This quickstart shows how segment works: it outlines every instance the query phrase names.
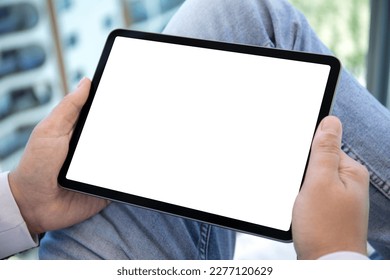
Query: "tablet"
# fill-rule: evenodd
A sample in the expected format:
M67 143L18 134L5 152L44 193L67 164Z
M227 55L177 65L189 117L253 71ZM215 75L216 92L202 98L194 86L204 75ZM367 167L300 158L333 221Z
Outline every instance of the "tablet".
M240 45L125 30L115 30L109 35L93 79L89 97L82 110L71 140L68 155L59 175L59 184L65 188L134 205L278 240L290 241L293 204L303 181L313 135L320 120L329 114L340 68L338 60L330 56Z

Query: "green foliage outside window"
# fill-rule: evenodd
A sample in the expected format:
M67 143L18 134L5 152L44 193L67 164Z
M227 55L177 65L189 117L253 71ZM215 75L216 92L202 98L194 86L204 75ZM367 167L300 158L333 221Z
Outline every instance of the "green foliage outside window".
M370 7L369 0L290 0L291 3L303 12L313 28L321 39L341 61L345 67L363 82L365 81L366 57L368 46L369 22L369 13Z

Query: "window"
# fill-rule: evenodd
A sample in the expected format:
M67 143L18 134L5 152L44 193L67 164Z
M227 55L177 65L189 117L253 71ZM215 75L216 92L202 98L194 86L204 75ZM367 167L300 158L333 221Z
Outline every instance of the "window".
M75 88L79 80L84 76L92 77L104 43L109 32L115 28L126 28L130 25L134 29L159 32L165 25L184 0L103 0L99 1L89 0L28 0L24 1L2 0L0 4L0 170L10 170L17 164L31 132L35 126L62 98L64 94Z
M343 64L381 103L390 108L390 90L389 86L390 72L390 2L386 0L348 0L344 1L332 0L290 0L291 3L304 13L313 28L322 40L341 61Z
M348 0L344 1L334 0L290 0L293 5L303 12L313 28L320 38L341 61L346 68L365 85L366 75L366 55L368 50L369 22L370 13L369 0Z
M84 76L92 77L102 47L107 35L112 29L124 27L155 32L160 32L167 22L184 0L104 0L98 1L88 0L29 0L24 1L2 0L0 6L0 165L2 169L12 168L17 161L32 129L36 124L62 97L67 92L75 88L80 78ZM384 104L390 108L389 72L390 64L390 2L386 0L289 0L303 12L318 35L342 62L344 66Z

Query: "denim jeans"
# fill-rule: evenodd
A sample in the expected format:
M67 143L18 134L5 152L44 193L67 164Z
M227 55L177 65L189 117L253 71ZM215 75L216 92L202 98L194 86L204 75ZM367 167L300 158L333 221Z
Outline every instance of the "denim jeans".
M63 259L67 258L142 259L232 259L235 243L235 232L205 224L117 203L113 203L103 211L87 221L66 229L47 233L41 243L40 257L48 259L57 258ZM311 28L302 14L292 7L286 0L187 0L172 19L164 31L169 34L269 47L328 54L331 52L321 42ZM364 164L370 172L370 205L369 242L383 258L390 258L390 205L388 200L390 196L390 112L379 104L372 95L353 78L347 71L343 69L337 91L333 113L341 119L344 128L343 141L343 149L348 155Z

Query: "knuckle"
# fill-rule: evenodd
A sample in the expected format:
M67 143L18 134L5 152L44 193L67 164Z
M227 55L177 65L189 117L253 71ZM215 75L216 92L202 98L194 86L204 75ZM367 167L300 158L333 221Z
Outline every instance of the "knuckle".
M327 153L338 154L340 151L339 136L331 133L323 133L315 140L314 144L316 148L325 153Z
M356 161L357 165L356 168L358 173L363 181L364 178L367 182L369 179L370 175L368 169L363 165L357 162Z
M365 166L358 162L351 159L351 163L349 167L349 173L352 179L353 177L355 181L361 183L359 184L366 185L368 188L369 183L369 179L370 175L368 170Z

